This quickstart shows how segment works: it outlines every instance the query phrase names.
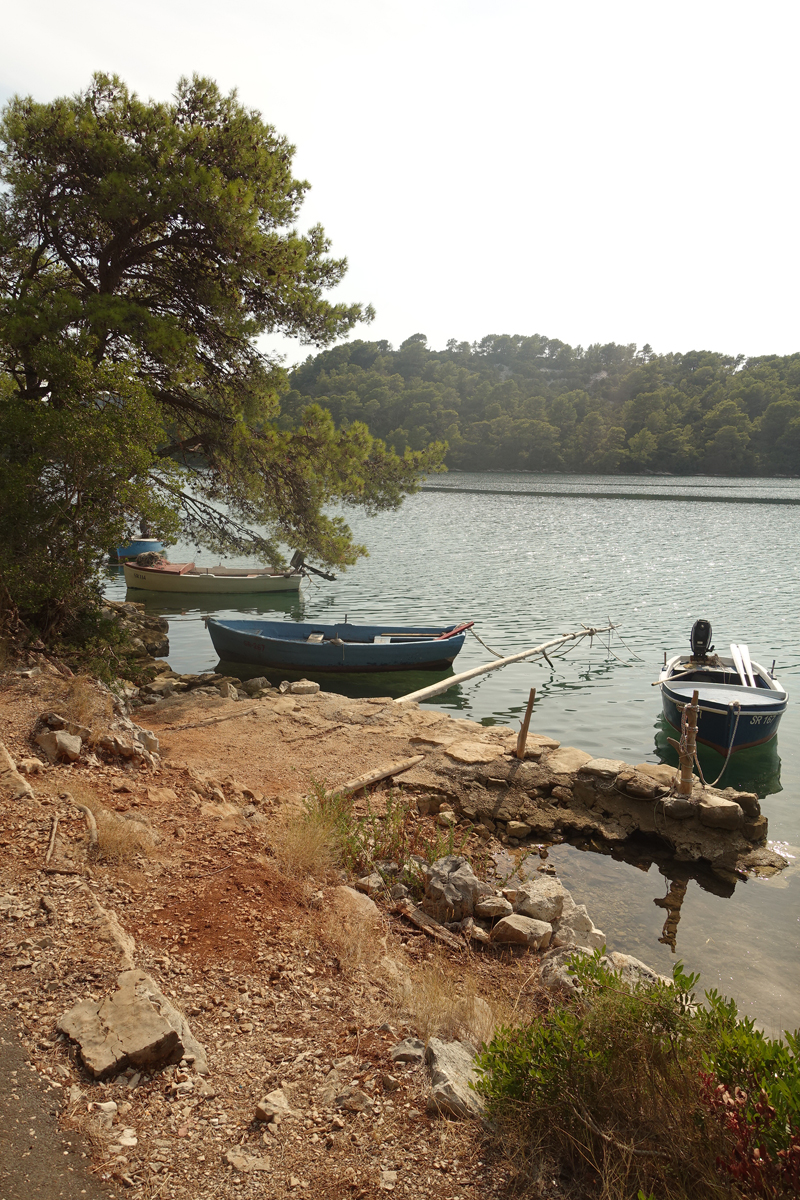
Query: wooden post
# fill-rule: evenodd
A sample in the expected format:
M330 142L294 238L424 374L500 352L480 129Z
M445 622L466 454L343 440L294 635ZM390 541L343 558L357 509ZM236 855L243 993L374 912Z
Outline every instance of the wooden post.
M687 714L685 748L680 751L680 776L678 786L678 794L691 798L693 786L693 765L696 747L696 741L699 707L699 692L694 689L691 704L685 707Z
M516 755L519 760L524 758L527 737L536 693L536 688L531 688L524 719L518 736L516 750Z

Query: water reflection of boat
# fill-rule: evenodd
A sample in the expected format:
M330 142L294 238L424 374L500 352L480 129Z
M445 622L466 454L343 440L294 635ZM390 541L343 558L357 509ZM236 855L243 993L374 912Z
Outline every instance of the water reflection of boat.
M699 695L697 741L724 755L762 745L774 739L788 702L787 694L771 672L751 660L747 645L732 643L730 657L717 655L710 644L712 633L709 621L697 620L691 630L691 654L676 656L666 662L659 678L664 716L673 728L680 730L683 712L696 690Z

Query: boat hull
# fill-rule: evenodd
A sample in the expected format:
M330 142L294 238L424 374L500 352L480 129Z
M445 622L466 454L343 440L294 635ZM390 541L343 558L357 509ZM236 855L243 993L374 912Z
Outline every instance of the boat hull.
M424 670L444 670L450 667L463 645L466 636L463 632L437 641L439 635L455 626L434 627L418 627L414 630L388 626L325 625L254 621L222 622L210 617L207 625L215 650L223 661L297 672L324 673L349 673ZM310 642L305 638L321 631L326 638L339 638L339 645L332 641ZM395 641L373 642L374 636L395 637ZM412 633L418 633L423 640L414 640Z
M666 721L679 732L683 710L697 689L699 706L697 740L724 755L764 744L776 738L781 718L788 704L787 694L773 677L757 663L752 664L756 686L744 686L732 659L718 657L706 668L694 662L683 663L679 656L664 667L660 680L663 711Z
M277 592L290 592L299 590L302 577L299 573L267 575L218 576L211 574L181 574L138 567L134 564L125 564L123 569L127 588L175 594L192 594L247 595Z
M131 543L125 546L117 547L113 553L118 560L134 558L140 554L148 552L162 553L163 549L163 544L159 541L151 539L142 539Z
M753 712L742 708L736 727L732 752L762 745L776 737L781 717L786 706L784 701L782 706L776 706L774 710ZM698 716L697 741L714 749L723 755L727 754L736 721L735 709L727 708L721 711L709 706L701 690L699 698L700 712ZM680 732L682 712L686 701L674 698L666 688L662 688L662 705L665 718L676 731Z

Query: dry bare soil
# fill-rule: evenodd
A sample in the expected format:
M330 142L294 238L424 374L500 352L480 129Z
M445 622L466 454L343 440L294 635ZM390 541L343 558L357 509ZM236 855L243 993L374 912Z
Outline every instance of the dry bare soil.
M419 751L419 730L450 718L410 707L400 722L383 717L388 701L357 702L322 693L317 696L268 698L257 702L179 698L137 712L138 722L158 734L162 758L156 770L115 761L49 765L30 777L34 800L0 801L0 1006L10 1014L66 1141L83 1137L92 1174L99 1184L138 1200L178 1197L306 1196L358 1199L388 1194L462 1200L501 1195L513 1181L513 1166L491 1155L479 1123L446 1120L426 1113L427 1081L424 1067L392 1065L389 1049L405 1035L485 1038L498 1021L521 1018L542 1008L535 958L441 949L383 904L377 919L364 919L337 890L347 881L322 845L303 843L302 798L318 785L331 786ZM80 1063L74 1046L56 1028L59 1017L79 1000L113 993L126 937L133 939L132 958L187 1015L195 1035L208 1051L210 1073L205 1079L178 1066L95 1083ZM90 686L48 675L26 680L7 675L0 686L0 736L17 762L38 753L30 735L42 711L58 710L98 730L112 718L109 706ZM260 1097L280 1086L295 1113L269 1128L254 1118ZM331 1082L354 1084L373 1102L361 1113L331 1106ZM89 851L86 819L74 801L95 811L100 835L100 852ZM52 1189L51 1195L91 1195L78 1180L72 1192ZM109 1100L118 1106L111 1120L95 1106ZM376 792L370 802L379 813L386 793ZM49 864L46 859L56 817L57 829ZM562 1194L554 1182L541 1196Z

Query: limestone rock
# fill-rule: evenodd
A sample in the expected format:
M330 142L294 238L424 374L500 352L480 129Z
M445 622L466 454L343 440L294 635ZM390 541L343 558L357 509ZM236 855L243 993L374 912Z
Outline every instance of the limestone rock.
M293 1111L287 1097L282 1089L278 1088L269 1093L257 1104L255 1112L255 1119L264 1122L271 1122L276 1117L282 1117L291 1115Z
M591 755L577 748L571 747L560 747L559 749L549 752L543 760L544 764L548 770L555 774L571 774L580 770L584 764L592 760Z
M606 779L612 779L627 768L627 764L621 760L614 760L603 758L592 758L580 767L580 771Z
M511 914L513 911L513 907L511 903L503 897L493 896L487 896L476 903L474 907L474 912L475 916L486 919L498 919Z
M659 792L661 785L651 778L637 772L631 772L627 779L621 780L621 776L617 781L618 786L622 786L628 794L640 799L653 799Z
M165 787L154 787L147 789L147 798L151 803L162 804L173 804L177 802L177 794L173 789Z
M63 730L54 731L48 730L37 735L36 742L46 753L52 763L62 759L72 762L77 760L80 756L82 743L80 737L69 733Z
M205 1051L194 1038L186 1020L161 992L150 977L138 970L128 970L118 976L118 990L101 1002L83 1000L58 1021L58 1030L78 1042L82 1061L96 1079L124 1070L127 1066L148 1067L178 1061L186 1055L194 1059L195 1069L202 1073L208 1072Z
M744 822L744 813L739 804L721 795L705 791L697 806L697 814L701 823L706 826L712 828L733 830L741 828Z
M541 751L548 751L557 750L560 746L560 742L548 736L529 732L527 736L527 740L526 745L534 745Z
M569 893L565 891L564 902L560 918L562 923L572 928L576 933L581 934L589 933L595 928L585 905L577 905Z
M475 902L486 895L491 894L492 890L490 886L478 880L466 858L459 856L446 856L425 869L425 897L422 903L423 910L441 921L459 921L473 913Z
M160 745L158 737L149 730L139 729L135 735L136 740L150 753L155 754L159 752Z
M518 914L551 924L561 917L568 894L561 883L555 878L540 875L517 887L513 908Z
M645 763L635 764L635 771L640 774L654 780L658 785L667 787L671 786L676 774L676 768L665 764Z
M259 691L270 688L269 680L265 677L258 677L241 682L241 689L244 693L253 698Z
M243 1174L253 1172L268 1171L272 1169L271 1161L268 1157L252 1155L245 1152L238 1146L227 1151L224 1156L224 1161L235 1170Z
M461 741L452 743L445 748L445 754L457 762L467 764L487 763L503 756L505 752L503 745L473 741Z
M684 820L696 816L696 807L693 801L690 797L682 796L672 796L664 802L664 811L666 816L674 820Z
M335 1106L356 1113L372 1112L374 1108L374 1100L361 1089L353 1085L345 1085L334 1099Z
M317 683L304 678L300 680L292 682L289 688L289 692L293 695L312 695L320 692L320 685Z
M421 1063L425 1055L425 1045L421 1040L413 1038L407 1038L393 1047L390 1053L393 1062L400 1062Z
M369 897L376 895L380 895L384 890L385 885L382 877L378 872L374 872L369 875L361 878L356 881L356 888L358 892L363 893Z
M512 820L507 823L506 831L509 837L513 837L521 840L527 838L532 831L531 826L521 821Z
M768 822L765 816L761 815L755 818L746 820L742 827L742 831L747 839L754 842L763 840L767 836L768 826Z
M378 920L380 916L380 910L370 896L345 885L334 888L330 898L332 907L345 916L354 916L362 920Z
M14 800L33 798L33 791L28 782L18 773L15 763L4 744L0 741L0 791Z
M734 802L738 803L743 810L746 816L754 819L761 816L761 809L758 797L755 793L746 792L742 792L730 787L721 792L722 796Z
M480 945L488 945L490 942L490 935L482 926L476 923L473 917L465 917L460 924L460 931L468 940Z
M470 1085L477 1082L478 1076L474 1069L475 1048L468 1043L462 1042L447 1043L431 1037L424 1055L431 1071L431 1091L427 1104L429 1113L443 1113L456 1118L480 1117L483 1112L483 1101Z
M495 943L523 945L536 950L546 948L549 944L552 933L551 924L519 914L513 914L501 919L494 927L490 935L491 941Z

